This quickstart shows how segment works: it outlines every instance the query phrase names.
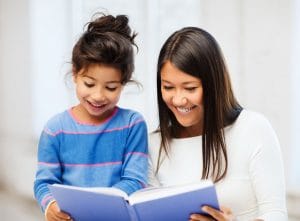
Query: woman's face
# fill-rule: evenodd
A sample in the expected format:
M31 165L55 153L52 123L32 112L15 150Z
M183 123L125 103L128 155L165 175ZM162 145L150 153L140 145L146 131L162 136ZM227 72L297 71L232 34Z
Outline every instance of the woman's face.
M194 136L202 134L204 110L203 105L203 89L201 80L180 70L170 62L168 60L162 67L160 75L161 77L161 89L162 97L164 101L168 107L173 113L177 120L181 125L187 129L189 134Z

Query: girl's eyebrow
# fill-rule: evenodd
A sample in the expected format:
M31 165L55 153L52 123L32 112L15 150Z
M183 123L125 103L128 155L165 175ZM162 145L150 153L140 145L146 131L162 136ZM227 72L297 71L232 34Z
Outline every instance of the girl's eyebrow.
M110 81L104 83L122 83L120 81L114 80L116 81Z
M96 80L96 79L92 77L87 75L83 75L83 77L90 78L88 79Z
M104 83L110 84L108 83L120 83L120 81L116 80L111 80L113 81L108 81ZM86 75L82 76L93 80L96 81L96 79L90 76Z

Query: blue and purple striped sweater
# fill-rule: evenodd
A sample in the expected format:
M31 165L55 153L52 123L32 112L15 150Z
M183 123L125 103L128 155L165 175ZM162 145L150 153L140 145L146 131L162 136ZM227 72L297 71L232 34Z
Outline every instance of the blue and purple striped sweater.
M34 187L35 196L43 211L47 207L48 203L54 199L48 189L47 184L59 183L69 185L85 187L116 187L130 194L146 185L147 181L147 163L148 153L147 128L143 117L137 112L130 110L116 107L112 117L99 125L90 125L82 123L75 119L70 109L58 114L48 121L41 135L38 148L38 167Z

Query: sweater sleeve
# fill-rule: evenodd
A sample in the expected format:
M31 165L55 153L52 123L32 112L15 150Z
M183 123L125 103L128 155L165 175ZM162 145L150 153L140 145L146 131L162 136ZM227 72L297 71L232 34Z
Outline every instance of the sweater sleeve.
M250 173L252 177L252 183L256 193L259 210L259 219L266 220L270 220L287 221L287 215L285 197L285 183L282 158L281 157L280 146L275 133L270 124L266 121L261 125L261 129L255 133L257 137L260 141L260 144L254 152L251 159L250 166Z
M120 189L124 191L128 194L130 194L146 186L147 182L148 157L148 147L147 130L146 123L140 115L139 118L135 118L130 125L128 132L125 146L125 150L122 168L121 180L113 186Z
M49 129L44 129L40 137L38 148L38 162L36 176L34 184L34 194L36 199L41 207L42 211L45 211L49 203L54 200L54 199L47 186L49 184L57 183L61 183L61 167L59 159L59 143L56 136L47 130Z

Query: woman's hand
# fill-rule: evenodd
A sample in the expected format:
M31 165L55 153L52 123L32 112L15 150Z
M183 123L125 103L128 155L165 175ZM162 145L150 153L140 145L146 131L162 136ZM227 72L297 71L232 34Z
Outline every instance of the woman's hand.
M202 210L212 216L210 217L204 215L196 214L192 214L190 217L189 221L210 221L214 220L221 221L233 221L234 217L233 218L233 214L230 208L224 207L221 206L221 211L220 211L208 206L204 206L203 208L202 206Z
M46 211L46 215L45 213L46 219L48 221L72 221L71 217L67 214L63 212L61 212L56 202L57 201L55 201L51 203Z

